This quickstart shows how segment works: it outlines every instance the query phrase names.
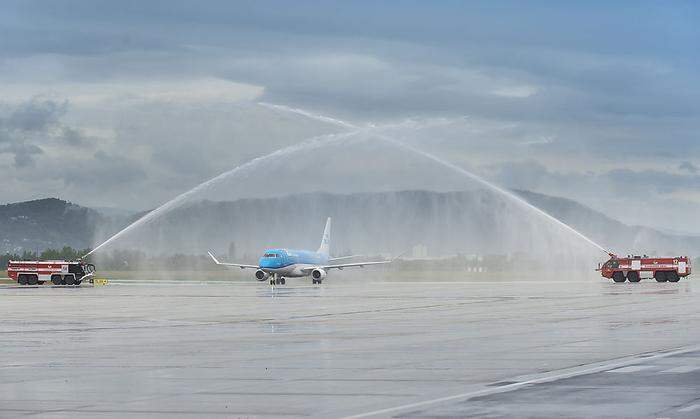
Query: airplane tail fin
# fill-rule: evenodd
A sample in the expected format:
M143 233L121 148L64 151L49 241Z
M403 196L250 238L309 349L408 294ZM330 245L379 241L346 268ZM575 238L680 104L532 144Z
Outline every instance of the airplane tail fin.
M320 246L317 252L324 255L330 255L330 243L331 223L331 219L332 218L328 217L326 223L323 235Z

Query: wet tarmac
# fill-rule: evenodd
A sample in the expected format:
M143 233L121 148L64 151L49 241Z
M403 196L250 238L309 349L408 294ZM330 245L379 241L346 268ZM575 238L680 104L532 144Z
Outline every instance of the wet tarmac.
M329 280L320 287L296 280L274 290L265 284L187 281L141 282L115 282L106 287L43 288L0 287L0 417L93 418L153 417L264 417L268 416L361 417L700 417L700 284L690 280L676 284L651 282L615 284L593 278L584 281L416 282L346 282Z

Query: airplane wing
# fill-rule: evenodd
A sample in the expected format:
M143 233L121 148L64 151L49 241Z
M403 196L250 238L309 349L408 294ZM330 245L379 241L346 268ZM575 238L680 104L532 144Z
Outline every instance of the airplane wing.
M349 255L351 256L346 256L336 257L328 259L329 262L334 262L343 260L350 259L362 256L363 255Z
M322 268L327 270L330 269L338 269L342 270L343 268L352 267L363 267L367 265L372 265L387 264L393 262L390 260L386 261L364 262L351 263L345 264L339 264L322 266Z
M345 268L356 267L362 267L372 265L387 264L393 262L390 260L385 261L361 262L344 264L324 265L314 266L303 269L304 272L309 272L315 269L319 268L327 270L333 269L337 269L341 270Z
M220 262L211 252L207 252L208 254L218 266L219 265L230 267L238 267L241 269L248 269L246 268L254 269L258 269L259 267L260 266L246 264L230 263Z

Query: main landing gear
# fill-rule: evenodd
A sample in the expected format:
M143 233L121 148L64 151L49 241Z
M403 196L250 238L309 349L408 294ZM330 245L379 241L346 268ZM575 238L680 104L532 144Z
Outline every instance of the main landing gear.
M312 277L312 284L320 284L318 285L322 284L322 279L313 279Z

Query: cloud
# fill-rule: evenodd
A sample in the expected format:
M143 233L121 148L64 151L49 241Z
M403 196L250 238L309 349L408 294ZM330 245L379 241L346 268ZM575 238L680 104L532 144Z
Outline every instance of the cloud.
M504 87L496 89L493 93L497 96L500 96L514 98L526 98L531 96L537 93L537 88L530 86L516 86L512 87Z
M214 78L198 78L194 79L158 80L129 79L104 82L86 82L16 83L10 86L0 86L5 103L25 104L22 108L18 109L14 117L18 122L33 123L32 118L40 120L46 115L54 118L53 122L65 113L69 102L71 106L100 106L118 101L123 103L146 102L177 103L188 105L217 102L253 101L264 93L263 87ZM51 100L37 101L29 106L25 105L27 96L50 97L61 98L61 103Z
M574 168L562 170L551 170L537 161L529 160L513 160L480 167L485 176L511 188L529 190L557 196L572 198L608 215L631 224L663 227L696 233L700 231L694 227L695 214L700 210L700 176L695 173L678 173L671 170L618 168L598 172L586 171L579 171Z
M35 156L43 154L44 150L38 145L47 139L54 136L54 129L59 127L58 120L66 113L66 102L61 103L53 101L34 98L21 104L0 117L0 154L13 154L15 167L32 167L35 163Z
M8 144L0 144L0 154L6 153L14 155L14 164L16 168L33 167L35 164L34 156L44 153L40 147L31 144L21 143L10 143Z
M9 2L0 14L3 39L0 48L0 164L11 179L2 195L10 200L50 192L77 201L115 207L126 199L146 209L215 174L270 151L332 130L328 125L258 109L250 103L261 100L306 108L361 123L395 121L410 117L440 117L469 116L469 121L422 133L405 132L404 139L466 167L477 167L505 184L563 195L612 211L624 220L636 217L638 196L648 189L660 203L669 199L665 185L672 185L674 203L695 192L696 159L700 157L700 79L695 48L698 39L697 6L656 3L635 8L611 3L602 14L599 5L586 3L561 5L534 1L525 8L515 2L494 7L478 3L385 3L379 2L325 3L298 1L293 7L280 3L211 1L204 7L185 1L138 4L103 1L34 2ZM68 159L83 170L70 168L54 182L48 181Z
M9 129L25 131L43 131L47 130L58 123L59 118L65 114L67 107L67 101L59 102L51 100L43 100L39 98L35 98L21 104L6 118L4 125Z
M79 161L80 165L70 165L62 167L61 162L54 162L58 178L63 180L67 186L74 186L82 190L91 192L103 188L112 188L123 185L128 185L146 179L146 173L140 162L118 154L113 154L100 150Z
M686 171L692 174L697 174L698 172L698 168L696 165L689 161L683 161L678 167L678 169L682 171Z
M89 145L88 137L84 136L81 130L66 125L61 122L69 107L68 101L58 101L35 97L24 102L14 105L5 105L5 113L0 115L0 154L9 154L13 156L15 168L34 167L38 155L45 155L47 150L76 147Z

